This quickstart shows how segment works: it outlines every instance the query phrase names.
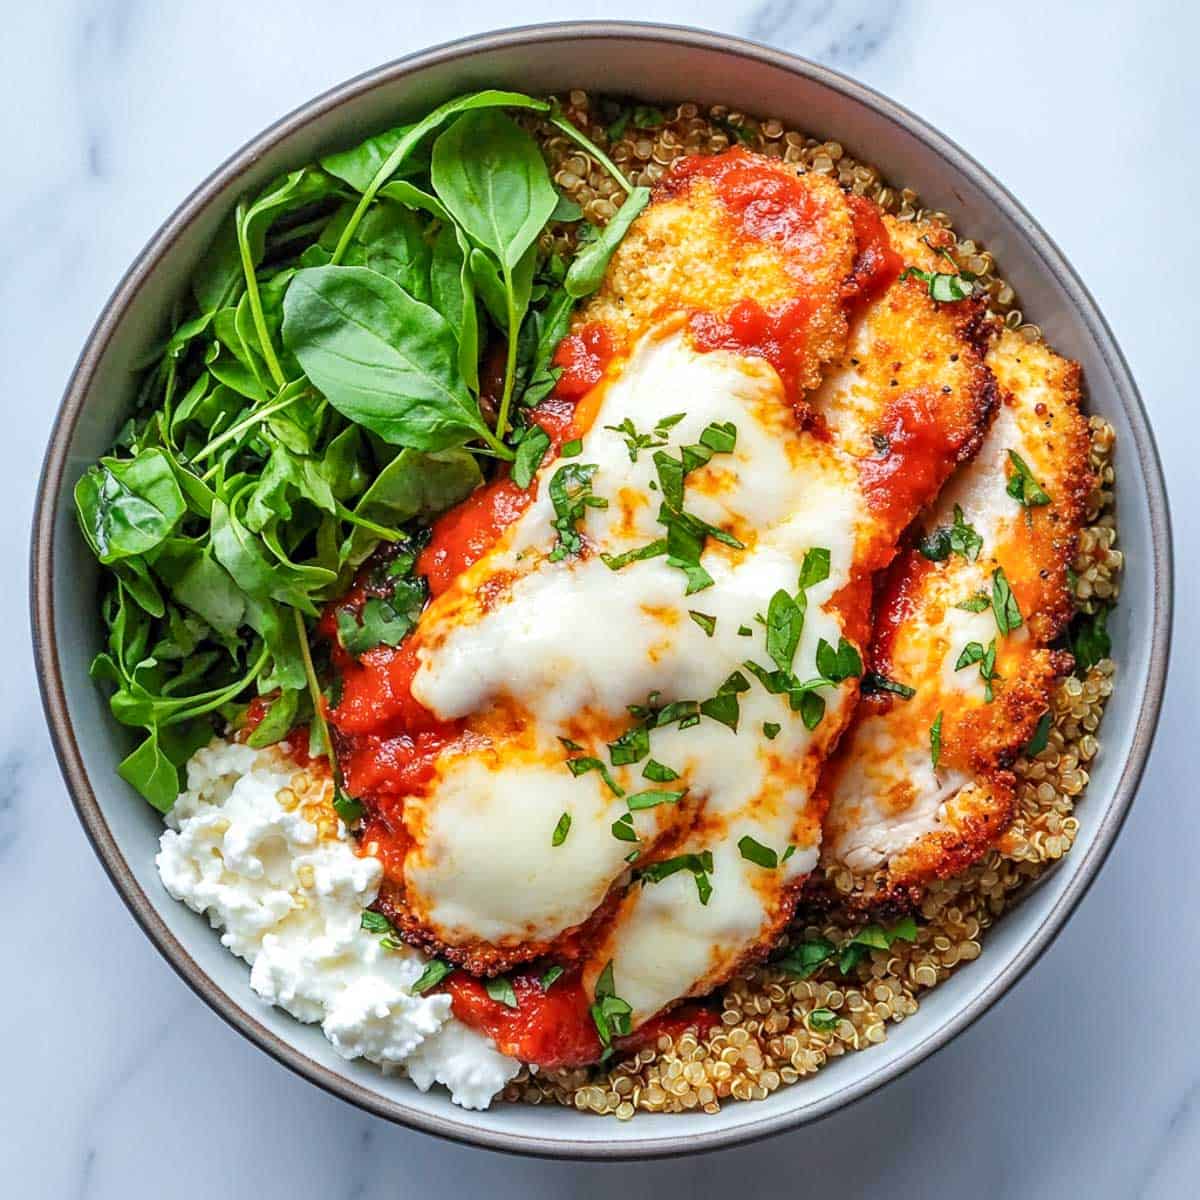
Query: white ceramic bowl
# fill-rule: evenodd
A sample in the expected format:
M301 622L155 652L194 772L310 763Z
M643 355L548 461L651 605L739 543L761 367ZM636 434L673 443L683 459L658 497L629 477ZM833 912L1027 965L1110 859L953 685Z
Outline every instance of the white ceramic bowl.
M92 843L132 913L172 966L228 1022L285 1065L337 1095L386 1118L455 1139L509 1151L579 1158L617 1158L677 1154L737 1143L808 1122L860 1097L922 1060L985 1011L1041 954L1092 881L1120 828L1141 774L1162 697L1170 630L1171 556L1165 489L1151 434L1127 367L1096 305L1055 246L1008 193L975 162L918 118L851 80L789 55L719 35L649 25L596 23L541 26L473 38L412 56L347 82L295 111L236 153L185 200L135 261L101 315L71 379L48 447L33 534L31 586L36 648L47 713L65 779ZM1030 315L1057 349L1083 363L1090 407L1117 427L1118 519L1127 560L1122 599L1111 626L1120 679L1104 722L1102 751L1080 810L1081 830L1072 852L988 933L983 956L923 998L918 1016L892 1029L885 1044L844 1058L760 1103L728 1104L719 1114L641 1115L627 1124L546 1107L499 1105L484 1114L457 1110L440 1090L423 1095L406 1081L339 1058L319 1031L261 1003L249 988L245 965L222 948L207 921L169 898L154 873L160 819L113 772L129 745L86 670L101 637L95 609L96 567L73 522L71 490L81 471L106 449L132 398L133 365L155 339L205 246L240 194L259 188L276 174L428 110L448 96L490 85L541 93L577 87L656 100L721 102L833 138L954 217L957 228L991 247Z

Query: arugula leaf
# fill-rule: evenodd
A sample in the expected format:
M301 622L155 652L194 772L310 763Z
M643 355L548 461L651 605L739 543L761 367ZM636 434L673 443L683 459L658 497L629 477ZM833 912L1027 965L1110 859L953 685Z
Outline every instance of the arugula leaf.
M589 295L599 287L612 255L633 222L650 201L650 189L636 186L626 197L621 206L595 239L586 244L577 254L564 280L564 288L569 295L577 299Z
M254 748L262 748L275 744L287 736L295 722L299 707L299 701L301 693L299 689L285 689L280 692L262 719L246 740L246 744Z

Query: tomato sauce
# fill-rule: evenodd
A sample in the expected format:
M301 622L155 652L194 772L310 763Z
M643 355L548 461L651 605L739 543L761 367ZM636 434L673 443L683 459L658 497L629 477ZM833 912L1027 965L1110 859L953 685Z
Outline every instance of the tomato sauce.
M536 973L524 972L510 977L518 1007L512 1008L490 997L481 981L463 971L457 971L446 979L442 989L450 994L454 1016L491 1037L501 1052L548 1069L590 1064L600 1059L603 1048L590 1013L590 1001L577 971L569 971L544 990ZM618 1054L629 1053L654 1042L664 1033L676 1038L691 1026L702 1035L719 1022L718 1014L698 1004L689 1004L651 1019L629 1036L613 1040Z
M796 297L770 309L749 298L737 302L723 318L709 312L699 311L692 313L689 319L689 333L696 348L702 351L722 349L765 359L775 368L784 384L786 394L800 416L806 415L797 376L808 334L811 305L802 297Z
M927 389L921 388L901 394L886 404L880 430L886 449L879 456L859 459L859 474L868 503L878 513L896 512L911 513L918 511L926 497L936 494L939 484L954 464L958 447L957 431L943 429L935 418L936 401Z
M902 258L892 247L879 210L875 204L863 197L851 194L846 197L851 211L856 242L856 256L850 277L843 285L842 298L853 306L862 305L885 291L898 277L902 268Z
M555 387L555 394L560 397L573 400L581 398L599 382L615 352L612 336L602 323L592 322L584 325L561 341L556 350L552 363L562 371Z

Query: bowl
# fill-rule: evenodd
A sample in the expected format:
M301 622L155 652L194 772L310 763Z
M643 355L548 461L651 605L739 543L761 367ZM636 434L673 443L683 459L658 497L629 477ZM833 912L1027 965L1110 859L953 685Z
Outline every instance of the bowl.
M666 1156L727 1146L800 1126L856 1100L923 1060L980 1016L1038 959L1093 881L1120 830L1144 766L1162 699L1169 643L1172 569L1167 501L1153 438L1129 370L1101 314L1060 251L1006 190L967 155L917 117L851 79L790 55L725 36L679 28L606 22L544 25L470 38L404 58L340 85L286 117L235 153L183 202L133 263L98 319L69 382L47 449L32 536L31 593L35 649L45 709L66 783L94 848L134 917L174 969L225 1020L280 1062L337 1096L390 1120L464 1142L521 1153L587 1160ZM206 920L168 897L153 867L161 821L115 774L114 766L128 751L127 733L113 721L86 668L101 639L95 608L97 568L73 521L71 494L76 478L109 444L131 401L134 365L161 332L163 320L210 238L241 193L259 188L275 175L431 108L450 95L489 86L544 92L580 87L655 100L694 99L780 117L838 141L955 218L956 227L992 248L1028 311L1056 348L1082 363L1091 410L1111 420L1117 431L1118 517L1128 565L1111 629L1121 681L1110 704L1075 847L988 934L985 954L923 998L919 1015L891 1029L886 1043L836 1060L816 1075L758 1102L727 1104L719 1114L639 1115L625 1124L567 1110L505 1105L478 1114L454 1108L444 1092L421 1093L406 1080L339 1058L321 1033L260 1002L248 985L246 966L223 949Z

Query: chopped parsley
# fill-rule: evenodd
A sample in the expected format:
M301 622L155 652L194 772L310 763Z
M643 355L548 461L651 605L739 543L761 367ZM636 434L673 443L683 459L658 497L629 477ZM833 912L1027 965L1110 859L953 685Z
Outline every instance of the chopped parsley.
M975 561L984 543L974 526L965 521L961 506L955 504L953 524L939 527L918 542L918 550L928 560L938 562L945 561L952 554L958 554L968 561Z
M673 781L681 777L679 773L670 767L663 764L652 758L643 768L642 775L653 782L664 783Z
M559 536L558 542L548 556L549 561L559 561L570 555L578 554L582 547L582 539L577 527L588 508L607 508L608 500L591 494L592 480L597 469L595 464L570 463L559 468L552 477L549 487L549 495L557 517L552 524Z
M1028 757L1034 757L1047 748L1052 721L1052 715L1050 711L1046 711L1041 716L1030 739L1024 748L1023 753Z
M562 845L566 839L572 824L572 819L569 813L564 811L561 815L552 833L552 846L556 847Z
M1009 461L1014 470L1008 481L1006 492L1024 508L1030 509L1051 503L1051 498L1034 476L1027 463L1014 450L1008 450Z
M677 413L664 418L656 424L652 434L643 434L636 429L631 418L627 417L618 425L604 426L608 430L619 433L624 437L631 462L637 463L639 451L646 449L656 449L666 445L668 432L685 417L685 413Z
M657 883L681 871L690 871L694 876L700 903L706 905L712 893L712 887L709 875L713 870L713 860L711 851L706 850L701 852L683 854L651 864L639 869L636 873L638 879L645 883Z
M939 711L935 720L931 726L929 735L930 739L931 765L936 770L940 759L942 746L942 736L943 712Z
M776 869L780 864L780 856L772 849L764 845L749 835L745 835L738 841L738 849L741 857L765 869ZM790 857L785 851L785 857ZM794 851L794 847L789 848Z
M921 280L926 283L929 296L936 302L953 302L969 298L974 292L974 276L968 272L953 274L926 272L914 267L908 267L900 275L900 281L913 277Z
M382 914L369 910L364 910L361 915L360 922L360 928L370 933L383 934L390 933L392 929L390 922Z
M861 682L861 693L868 695L883 692L888 692L899 696L906 701L916 695L916 689L875 672L867 672L862 675Z
M992 576L992 595L991 600L997 626L1001 634L1005 636L1022 625L1023 619L1017 602L1002 567L997 567Z
M831 556L829 548L817 547L808 549L803 560L798 585L802 590L824 581L829 577Z
M410 989L411 993L415 995L422 994L440 983L456 969L450 964L438 959L433 959L426 966L420 977L413 983Z
M611 827L612 836L616 839L627 842L636 842L640 840L633 825L632 813L626 812L614 822Z
M635 764L648 755L650 751L649 729L643 725L637 725L632 727L613 742L607 744L613 767Z
M590 1012L599 1037L607 1056L611 1051L614 1037L628 1036L631 1031L632 1006L616 995L613 974L613 965L611 959L597 978L594 993L594 1001L590 1007Z
M958 609L974 613L985 611L991 606L991 599L985 592L979 592L966 599L955 604Z
M606 766L597 758L589 756L566 759L566 765L574 776L578 777L593 770L597 771L611 792L618 797L624 796L624 791L612 777Z
M638 811L656 807L662 804L677 804L686 793L686 789L678 791L658 790L647 790L629 795L626 800L630 811Z
M836 684L848 678L862 676L863 666L858 650L843 635L840 639L836 650L823 638L819 640L816 655L817 669L822 678Z
M356 658L380 645L397 646L415 625L427 595L424 578L398 583L391 601L373 595L367 599L358 618L348 608L337 611L337 638L343 649Z
M839 1019L833 1011L826 1007L821 1007L813 1010L809 1013L807 1019L809 1027L816 1032L828 1032L835 1029Z
M835 955L837 947L827 939L818 937L788 948L782 956L775 961L774 965L788 974L801 979L806 979L816 972L821 966Z
M514 989L510 980L502 976L485 980L485 990L490 998L512 1009L518 1008L518 1004Z
M967 643L961 652L955 666L956 671L975 664L979 664L979 673L985 685L985 699L989 704L994 700L993 682L998 676L995 671L996 639L992 638L986 650L980 642L974 641Z
M707 637L713 637L715 630L717 621L716 617L694 610L689 610L689 615L694 622L703 630Z

